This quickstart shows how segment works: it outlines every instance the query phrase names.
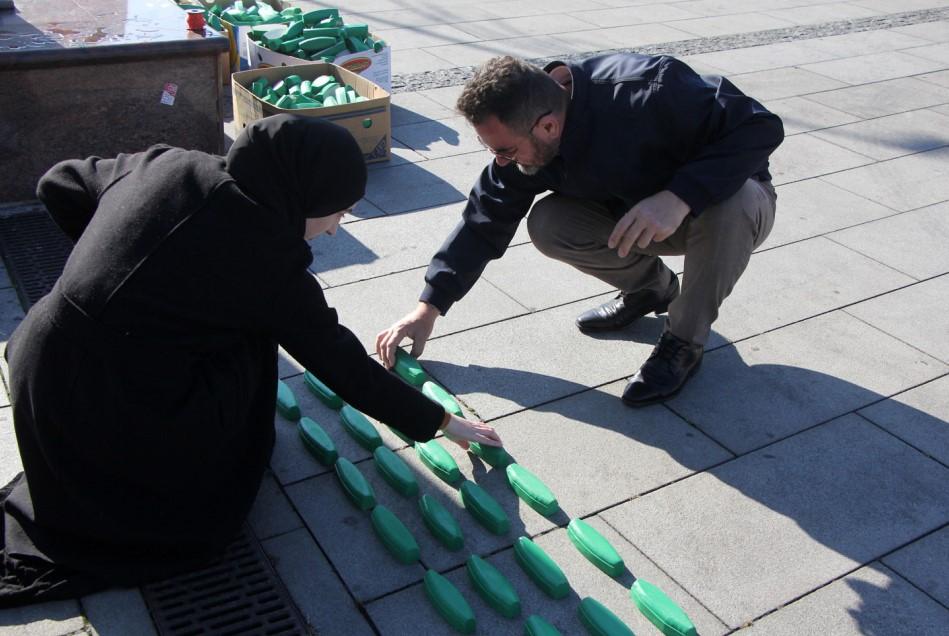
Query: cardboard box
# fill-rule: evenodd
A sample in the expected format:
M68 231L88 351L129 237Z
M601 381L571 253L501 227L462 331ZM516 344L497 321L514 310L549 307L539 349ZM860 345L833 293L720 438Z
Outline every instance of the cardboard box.
M225 30L224 32L228 37L230 45L230 70L234 72L252 68L246 46L247 34L252 26L233 25L222 17L221 22ZM207 10L214 6L227 8L241 2L246 5L252 3L248 0L247 4L241 0L176 0L179 5L184 4L202 5ZM269 5L279 12L291 5L281 0L257 0Z
M337 65L324 63L305 62L285 67L271 67L239 72L232 75L232 95L235 131L239 132L251 122L268 116L285 113L326 119L344 127L353 135L360 147L367 163L390 160L391 141L390 95L387 91L365 78ZM304 109L287 109L279 108L260 99L253 94L250 88L253 81L260 77L266 77L271 85L293 73L306 80L313 80L321 75L333 75L341 85L349 84L354 87L358 94L367 98L364 102L327 107Z
M391 68L391 48L387 45L381 52L371 51L341 54L335 57L333 64L363 76L387 91L391 90L392 73ZM261 68L287 66L313 63L308 60L281 53L275 52L247 37L244 47L249 57L251 68Z

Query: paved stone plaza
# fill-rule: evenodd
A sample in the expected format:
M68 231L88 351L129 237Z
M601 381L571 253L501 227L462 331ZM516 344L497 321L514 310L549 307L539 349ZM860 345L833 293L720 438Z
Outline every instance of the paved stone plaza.
M449 553L424 529L415 499L404 499L380 479L369 454L348 437L335 414L308 392L297 364L282 359L280 376L293 388L304 414L325 426L343 455L358 464L383 503L406 523L421 546L421 564L403 565L388 555L373 533L369 518L346 501L334 475L305 452L293 423L276 416L277 447L250 523L315 634L452 634L427 601L420 579L431 567L455 583L476 612L479 634L522 634L525 616L538 613L568 635L585 633L576 615L580 598L593 595L640 635L660 633L637 611L627 591L637 577L658 585L689 614L701 635L949 635L949 64L949 0L602 0L578 2L566 0L355 0L339 5L347 21L364 21L393 46L393 159L371 167L367 196L336 237L313 240L314 272L341 318L370 349L376 333L414 307L428 260L459 218L471 183L490 158L452 105L471 66L499 53L542 59L616 49L675 52L702 73L723 74L783 118L787 137L771 161L779 200L775 227L722 309L698 376L669 403L632 411L618 401L622 388L651 350L663 323L650 316L623 333L594 338L577 332L573 317L614 293L608 287L536 252L522 227L504 258L489 265L481 281L438 325L421 361L431 375L458 397L470 414L494 424L514 457L552 487L562 511L548 520L517 500L502 474L447 442L464 475L492 493L512 519L508 535L491 536L462 508L456 490L437 479L398 438L380 426L384 441L412 466L422 488L450 508L466 534L464 550ZM0 613L0 636L144 635L155 631L139 590L124 590ZM476 595L463 564L471 552L484 556L507 576L522 597L522 617L506 620ZM559 563L571 583L571 596L558 602L545 597L516 564L511 546L521 534L531 537ZM625 574L614 581L583 558L566 537L566 523L580 516L609 538L627 564ZM0 396L0 482L20 470L7 395ZM0 333L4 342L24 314L5 272L0 272Z

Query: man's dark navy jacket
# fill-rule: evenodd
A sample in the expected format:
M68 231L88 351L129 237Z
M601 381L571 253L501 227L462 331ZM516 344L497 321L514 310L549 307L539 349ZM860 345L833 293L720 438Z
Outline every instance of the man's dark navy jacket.
M567 65L572 73L572 95L561 140L560 155L534 176L523 175L512 161L503 167L492 161L472 188L463 218L433 258L426 275L426 287L420 299L437 307L443 314L474 285L489 260L502 256L522 219L527 215L535 196L547 190L604 204L618 219L641 200L665 189L673 192L689 205L692 216L736 193L749 177L769 181L768 157L783 139L782 121L722 77L701 77L682 62L667 56L656 57L632 54L592 57L580 63ZM548 71L562 62L549 64Z

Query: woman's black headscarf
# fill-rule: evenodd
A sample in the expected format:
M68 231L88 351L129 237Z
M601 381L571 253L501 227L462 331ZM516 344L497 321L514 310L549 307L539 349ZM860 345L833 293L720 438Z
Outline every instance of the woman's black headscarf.
M288 222L302 226L305 218L325 217L350 207L364 195L367 173L362 153L352 135L342 127L324 120L290 115L277 115L255 121L240 133L226 156L226 169L244 192L266 207L287 215Z

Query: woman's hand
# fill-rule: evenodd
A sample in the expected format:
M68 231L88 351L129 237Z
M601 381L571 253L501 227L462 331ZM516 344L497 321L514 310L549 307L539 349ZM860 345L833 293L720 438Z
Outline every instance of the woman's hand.
M482 422L476 422L463 419L451 414L449 421L442 430L447 438L467 451L470 442L476 442L483 445L502 447L501 440L494 428Z

